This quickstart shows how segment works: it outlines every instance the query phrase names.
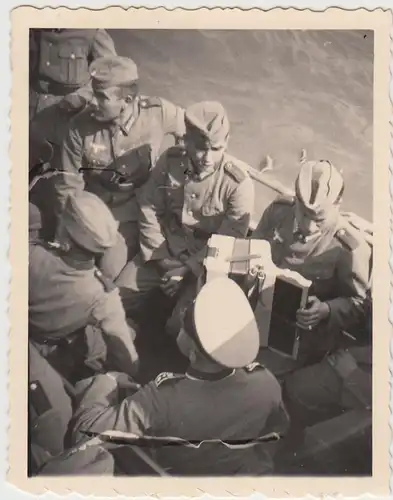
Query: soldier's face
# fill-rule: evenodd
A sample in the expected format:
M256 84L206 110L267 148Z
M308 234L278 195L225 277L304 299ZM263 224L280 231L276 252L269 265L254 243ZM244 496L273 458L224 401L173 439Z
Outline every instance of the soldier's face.
M221 162L225 149L222 145L207 144L205 143L201 144L196 141L189 140L188 142L187 139L185 143L188 153L188 154L197 170L199 173L213 168Z
M125 99L121 95L120 89L117 87L109 87L111 88L100 90L94 91L95 105L94 117L99 121L105 122L109 122L114 120L119 117L123 110L126 104Z
M309 213L305 211L301 203L296 199L295 212L295 216L299 229L303 235L307 236L315 234L320 232L321 226L323 224L324 220L313 218Z

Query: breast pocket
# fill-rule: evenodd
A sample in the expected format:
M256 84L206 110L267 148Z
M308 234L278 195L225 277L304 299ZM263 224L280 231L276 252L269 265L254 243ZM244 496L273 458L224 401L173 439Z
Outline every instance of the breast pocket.
M166 204L169 211L174 212L181 211L183 207L184 203L184 191L183 186L180 185L176 186L168 185L164 185L159 187L162 189L165 194Z
M78 86L82 84L87 80L88 70L87 51L87 47L82 46L75 44L68 43L60 46L58 53L59 61L59 69L61 82L68 85L74 85Z
M201 217L200 222L203 229L213 232L217 231L222 223L225 216L224 208L217 204L210 204L201 206Z

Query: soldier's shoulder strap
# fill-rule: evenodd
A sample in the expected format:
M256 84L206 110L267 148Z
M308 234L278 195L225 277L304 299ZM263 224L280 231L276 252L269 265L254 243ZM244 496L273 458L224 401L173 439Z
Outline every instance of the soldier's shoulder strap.
M258 362L254 362L244 367L244 368L246 372L251 373L258 370L265 370L265 366L261 364Z
M145 109L149 108L158 107L162 107L162 99L158 97L150 96L148 97L141 97L140 102L139 100L140 107Z
M97 268L95 268L94 273L96 278L100 281L104 288L106 292L110 292L116 289L116 286L112 280L107 277Z
M230 161L225 161L224 168L224 172L228 175L239 184L245 180L248 176L247 172L233 161L229 160Z
M281 194L280 195L276 197L276 198L273 202L274 204L281 205L293 206L295 203L295 197L291 195Z
M162 372L155 378L154 383L157 388L163 385L166 385L172 383L172 384L185 378L185 375L172 372Z
M361 243L361 239L360 234L357 234L355 229L351 230L349 227L345 226L346 227L341 227L337 230L335 234L335 238L348 250L353 251L358 248Z

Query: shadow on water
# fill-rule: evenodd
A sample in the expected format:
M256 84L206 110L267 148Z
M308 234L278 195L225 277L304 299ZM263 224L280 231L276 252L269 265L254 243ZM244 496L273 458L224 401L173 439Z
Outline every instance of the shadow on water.
M139 66L143 94L163 96L183 106L199 100L210 99L220 100L227 109L231 122L230 152L257 169L265 155L273 157L275 176L290 186L296 174L301 150L305 147L309 158L326 158L332 160L343 172L346 183L346 193L344 207L372 221L372 196L373 54L373 33L369 31L287 31L260 30L255 31L144 30L110 30L119 53L133 58ZM256 212L261 212L264 204L259 200L263 195L257 191Z

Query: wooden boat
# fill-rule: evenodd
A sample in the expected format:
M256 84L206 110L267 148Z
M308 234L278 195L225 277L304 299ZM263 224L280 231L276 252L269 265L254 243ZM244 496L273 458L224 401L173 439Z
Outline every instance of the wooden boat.
M372 414L370 409L360 408L344 414L341 418L335 417L306 430L307 439L299 453L296 460L289 460L287 468L279 467L282 473L308 473L307 465L312 468L317 463L320 467L316 470L321 474L327 474L335 472L345 474L344 469L348 469L348 463L342 461L343 444L350 441L357 451L357 442L362 450L366 450L371 454L371 432ZM165 307L161 302L155 310L162 312L162 318L159 313L154 315L154 323L145 326L150 333L144 337L141 347L146 361L144 368L143 377L145 381L150 380L160 372L182 370L186 368L187 362L179 353L172 340L163 337L163 325L165 313ZM262 211L279 195L293 195L293 191L275 178L273 172L261 172L249 167L249 173L255 184L256 191ZM130 467L125 470L118 470L117 474L124 475L169 475L148 455L134 446L130 446L127 452ZM372 223L352 212L343 212L343 216L354 229L360 232L371 247L373 246L373 230ZM261 360L279 377L285 375L286 369L281 357L273 356ZM371 474L369 455L367 460L363 461L354 473ZM258 222L258 215L250 224L250 235L255 228ZM357 341L348 332L344 332L353 342ZM31 187L35 185L38 179L32 179ZM163 301L163 297L159 295L156 300ZM323 463L332 463L324 469Z

